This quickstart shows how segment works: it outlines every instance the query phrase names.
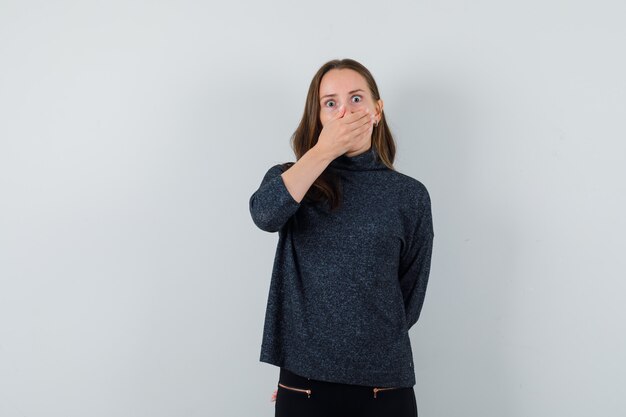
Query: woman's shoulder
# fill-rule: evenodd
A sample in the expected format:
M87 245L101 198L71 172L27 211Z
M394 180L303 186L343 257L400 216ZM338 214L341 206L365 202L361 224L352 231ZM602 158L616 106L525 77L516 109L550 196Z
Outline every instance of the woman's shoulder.
M401 213L405 213L411 218L415 217L415 213L422 213L425 209L429 210L431 205L430 196L427 186L419 179L407 174L397 171L390 170L387 175L386 183L390 185L387 188L387 193L388 200L398 207Z
M265 177L267 179L278 176L284 172L296 162L285 162L283 163L276 163L272 165L266 170Z
M403 191L410 194L419 196L420 195L428 194L428 190L425 184L420 180L414 177L396 170L388 170L389 180L401 186Z

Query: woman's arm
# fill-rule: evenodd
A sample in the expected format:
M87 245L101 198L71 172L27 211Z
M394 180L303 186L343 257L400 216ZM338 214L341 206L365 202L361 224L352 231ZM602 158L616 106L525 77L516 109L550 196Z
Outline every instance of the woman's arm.
M399 280L404 300L407 326L408 330L418 321L425 297L426 290L429 278L433 244L434 234L430 199L427 190L423 197L423 202L419 211L417 220L414 231L407 241L407 247L401 257L399 272Z
M313 183L333 160L333 156L324 152L316 145L307 152L286 171L282 173L281 164L274 165L267 171L259 187L252 195L249 200L249 208L253 221L260 229L270 232L277 232L297 210L304 196Z
M345 115L345 106L330 120L326 122L315 145L288 169L283 173L278 165L273 166L266 174L259 188L251 197L249 203L251 215L256 225L263 230L270 232L277 232L297 210L302 200L311 186L332 161L352 148L355 143L359 143L370 134L373 118L366 109Z

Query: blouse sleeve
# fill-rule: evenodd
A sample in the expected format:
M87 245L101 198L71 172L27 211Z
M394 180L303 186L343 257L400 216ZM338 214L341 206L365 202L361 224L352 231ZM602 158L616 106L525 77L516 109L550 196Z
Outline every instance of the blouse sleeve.
M271 167L266 173L259 187L251 196L249 200L249 210L254 223L262 230L269 232L275 232L282 228L292 215L294 215L301 204L295 200L287 189L282 177L282 165L278 164Z
M412 234L407 240L407 245L401 255L399 267L399 280L404 302L407 325L409 330L418 320L424 300L429 277L434 234L430 200L427 190L423 195L423 201L417 214L417 221Z

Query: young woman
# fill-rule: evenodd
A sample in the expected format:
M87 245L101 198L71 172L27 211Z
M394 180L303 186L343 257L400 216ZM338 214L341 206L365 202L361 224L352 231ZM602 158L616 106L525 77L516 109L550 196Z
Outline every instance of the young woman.
M297 161L274 165L267 171L259 187L250 197L249 208L254 223L263 231L279 233L266 311L260 361L280 367L275 408L275 417L340 416L360 416L416 417L415 376L409 330L418 320L426 292L434 237L429 193L421 182L394 169L395 145L383 112L383 103L373 77L363 65L350 59L328 61L318 70L310 85L301 122L291 139Z

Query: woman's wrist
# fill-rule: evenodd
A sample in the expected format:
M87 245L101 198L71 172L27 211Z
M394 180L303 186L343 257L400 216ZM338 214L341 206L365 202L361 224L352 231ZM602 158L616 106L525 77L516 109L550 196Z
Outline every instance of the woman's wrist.
M319 144L315 144L308 152L312 152L315 158L324 163L327 165L331 162L337 157L328 150L324 149L319 146Z

